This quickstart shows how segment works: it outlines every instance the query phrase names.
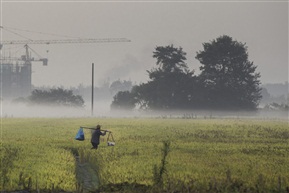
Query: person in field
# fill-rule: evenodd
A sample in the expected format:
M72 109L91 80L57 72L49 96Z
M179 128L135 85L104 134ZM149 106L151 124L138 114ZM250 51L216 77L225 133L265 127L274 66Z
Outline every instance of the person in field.
M102 126L98 125L94 128L90 128L93 129L91 139L92 148L90 149L97 149L99 144L100 144L100 136L102 136L106 135L107 130L106 130L103 132L102 133L100 129L101 127Z

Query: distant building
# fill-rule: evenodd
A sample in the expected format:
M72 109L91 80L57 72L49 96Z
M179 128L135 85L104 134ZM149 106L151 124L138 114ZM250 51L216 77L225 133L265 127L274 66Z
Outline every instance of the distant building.
M14 99L20 97L26 97L30 95L32 86L31 83L31 72L32 74L31 66L31 62L29 61L21 62L21 63L17 61L16 62L10 61L5 61L5 60L0 63L0 80L1 98L5 100L8 99Z
M36 61L42 62L45 67L48 63L48 58L41 58L37 59L33 58L29 52L29 47L27 44L24 46L25 50L25 54L18 58L5 57L1 57L0 64L0 80L1 98L2 100L13 99L21 97L26 97L30 95L32 87L32 62L38 62ZM1 43L0 48L1 50Z

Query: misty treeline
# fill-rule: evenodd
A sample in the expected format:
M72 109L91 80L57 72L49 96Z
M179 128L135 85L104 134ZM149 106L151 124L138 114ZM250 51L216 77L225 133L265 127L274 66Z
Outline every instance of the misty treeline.
M260 103L260 106L267 110L289 110L289 92L288 94L289 86L288 81L286 81L286 82L282 84L283 83L266 84L262 86L262 89L261 93L262 95L262 99Z
M13 101L16 102L24 102L31 105L49 105L49 106L53 105L57 106L76 107L83 107L84 105L84 101L82 96L80 95L75 95L72 90L65 89L58 87L60 88L52 88L48 90L34 89L31 93L31 95L25 98L18 98Z
M195 75L193 70L189 70L186 60L186 54L181 47L177 48L173 45L165 46L157 46L152 57L156 59L156 67L147 71L150 81L135 86L131 81L121 80L110 82L108 78L100 87L94 87L94 100L98 102L104 101L105 102L112 101L111 106L112 109L126 109L130 110L136 108L147 109L164 110L168 109L173 110L189 109L200 110L253 110L262 105L266 109L288 110L289 103L288 98L288 83L275 85L263 85L262 90L259 82L260 74L256 72L256 67L252 62L248 61L248 54L246 44L235 41L230 37L225 35L207 43L203 43L203 50L196 53L195 57L201 64L199 75ZM91 101L91 86L84 86L80 84L78 87L71 87L67 90L62 87L55 88L45 87L34 87L31 95L26 98L18 98L13 100L13 102L24 102L30 104L38 104L79 107L84 107L87 102Z
M147 83L143 83L135 86L129 91L121 91L116 94L111 105L112 109L132 109L136 107L144 109L164 110L183 109L204 109L227 110L255 110L258 106L261 97L260 74L255 71L257 67L252 62L248 60L247 44L233 40L231 36L223 35L207 43L203 43L203 50L198 51L195 57L201 64L199 75L195 75L193 71L189 70L186 60L186 54L181 47L177 48L173 45L165 46L157 46L152 57L156 59L156 67L147 71L150 79Z
M71 107L85 107L85 102L91 101L91 86L86 86L80 85L77 87L70 87L68 90L63 87L34 87L32 92L31 92L30 96L17 98L13 100L13 103L25 103L31 105L47 105L51 106L51 105ZM123 80L116 80L111 83L107 79L102 85L98 87L94 87L94 100L99 102L100 101L107 101L107 100L111 101L113 97L116 93L120 91L131 90L133 84L131 81Z

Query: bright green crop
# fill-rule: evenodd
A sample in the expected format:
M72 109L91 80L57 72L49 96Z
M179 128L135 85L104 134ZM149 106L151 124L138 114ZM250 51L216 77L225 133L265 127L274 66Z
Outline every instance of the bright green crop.
M35 191L47 190L54 191L61 190L74 192L82 188L92 190L96 188L106 188L119 184L142 184L153 192L159 191L154 188L154 167L161 165L163 142L170 141L170 149L166 162L166 172L163 177L164 183L162 188L168 191L178 190L185 192L189 190L197 192L218 192L231 192L235 190L239 192L268 192L279 191L284 192L289 186L289 135L288 122L275 120L229 119L152 119L128 118L122 119L110 118L3 118L1 128L1 159L0 184L1 190L11 191L25 188ZM107 129L112 131L116 146L106 146L106 136L104 136L98 150L91 150L90 137L90 130L84 128L86 140L77 142L74 138L80 126L92 127L98 124L102 125L102 129Z

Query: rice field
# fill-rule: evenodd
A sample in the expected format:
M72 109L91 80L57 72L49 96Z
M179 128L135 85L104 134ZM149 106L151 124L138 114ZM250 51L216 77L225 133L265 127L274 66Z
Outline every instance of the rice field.
M98 190L105 192L247 192L289 192L289 130L287 121L278 120L232 119L175 119L153 118L13 118L3 118L1 125L1 164L0 183L1 191L11 191L23 189L38 192L90 192ZM86 139L78 142L74 138L80 126L94 126L98 124L102 125L102 129L107 129L112 131L116 146L106 146L106 136L104 136L98 150L92 150L90 142L90 130L84 130Z

